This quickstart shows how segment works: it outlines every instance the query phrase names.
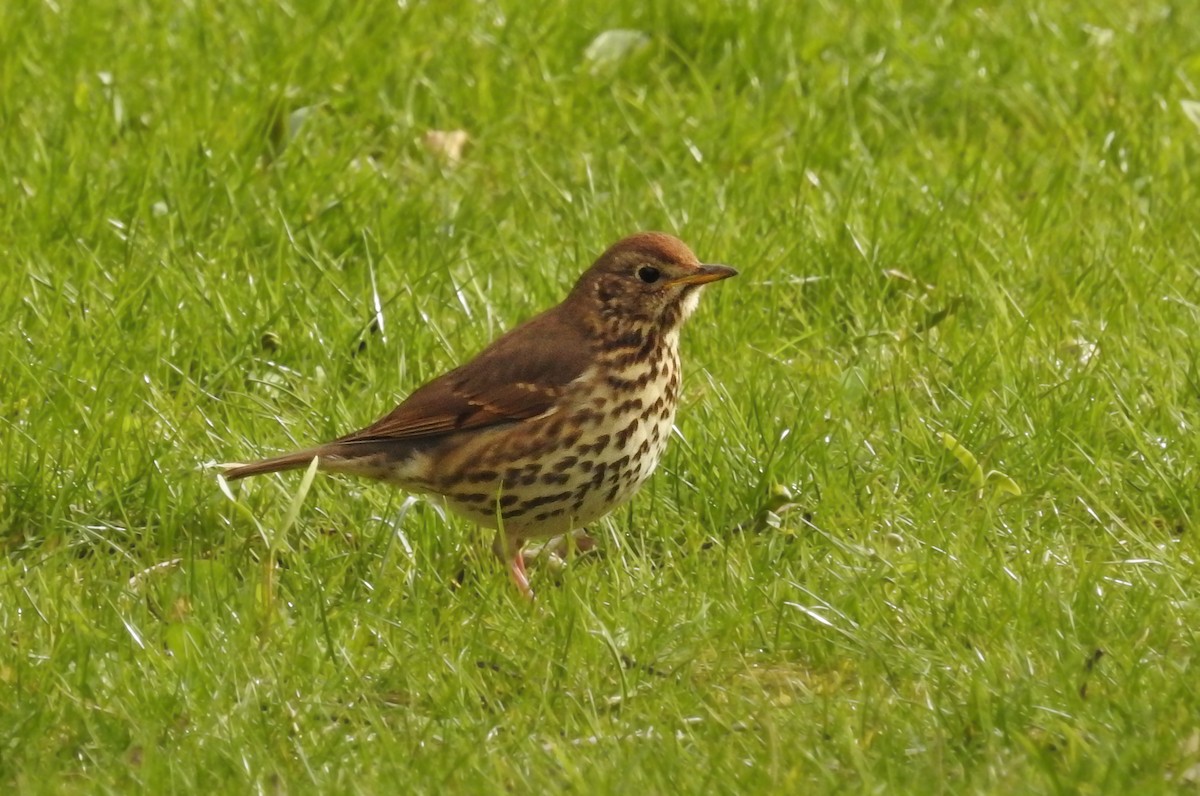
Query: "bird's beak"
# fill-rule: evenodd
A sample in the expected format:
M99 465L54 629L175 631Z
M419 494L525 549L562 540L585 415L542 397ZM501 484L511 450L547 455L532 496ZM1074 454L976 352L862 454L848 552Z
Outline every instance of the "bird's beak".
M672 286L679 285L700 285L736 276L739 272L731 267L719 264L700 264L695 271L687 275L671 280L668 284Z

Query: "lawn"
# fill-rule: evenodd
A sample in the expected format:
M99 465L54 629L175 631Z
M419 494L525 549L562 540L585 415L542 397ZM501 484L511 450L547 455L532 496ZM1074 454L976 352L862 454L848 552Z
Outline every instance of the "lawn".
M1186 3L680 2L217 3L14 0L0 24L0 433L0 783L19 792L1133 793L1200 792L1200 50L1200 29ZM742 275L711 289L684 333L685 400L665 462L634 502L591 530L601 548L559 567L533 566L534 605L516 595L482 533L431 504L378 484L295 473L221 486L210 464L267 455L357 429L515 323L555 303L606 245L639 229L665 229ZM459 153L435 130L470 136Z

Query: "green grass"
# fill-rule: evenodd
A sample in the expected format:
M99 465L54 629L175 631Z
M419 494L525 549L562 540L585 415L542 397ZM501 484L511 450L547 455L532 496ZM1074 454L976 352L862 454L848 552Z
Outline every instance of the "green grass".
M1184 3L681 2L203 3L15 1L0 28L0 442L0 781L23 792L248 791L1147 793L1200 790L1200 526L1200 131L1181 103L1200 99L1200 29ZM233 504L201 463L263 455L360 427L507 327L560 299L581 269L612 240L641 228L667 229L743 275L711 290L684 335L687 398L673 449L643 494L597 529L603 552L533 576L539 603L523 604L469 525L381 486L319 476L289 528L299 473L237 485ZM590 69L583 53L601 31L642 30L648 43L619 62ZM426 130L458 128L473 138L463 163L448 166L420 145Z

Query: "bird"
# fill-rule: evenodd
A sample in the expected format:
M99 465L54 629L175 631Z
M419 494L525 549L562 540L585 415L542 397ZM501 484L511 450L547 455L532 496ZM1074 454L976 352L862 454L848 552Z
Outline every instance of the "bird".
M666 449L679 405L681 382L679 343L682 326L697 307L703 286L738 275L728 264L702 264L683 241L662 232L640 232L614 243L579 277L564 301L503 334L470 360L419 387L388 414L368 426L321 445L249 463L224 465L225 480L308 467L317 458L319 470L381 480L415 493L440 497L451 510L484 528L496 530L493 547L522 596L533 598L522 550L527 542L561 535L582 528L630 500L655 469Z

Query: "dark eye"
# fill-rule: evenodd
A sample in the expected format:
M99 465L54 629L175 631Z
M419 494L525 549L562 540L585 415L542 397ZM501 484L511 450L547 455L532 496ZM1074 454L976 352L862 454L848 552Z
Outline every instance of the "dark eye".
M644 283L655 283L660 277L660 270L651 266L643 266L636 271L638 276Z

